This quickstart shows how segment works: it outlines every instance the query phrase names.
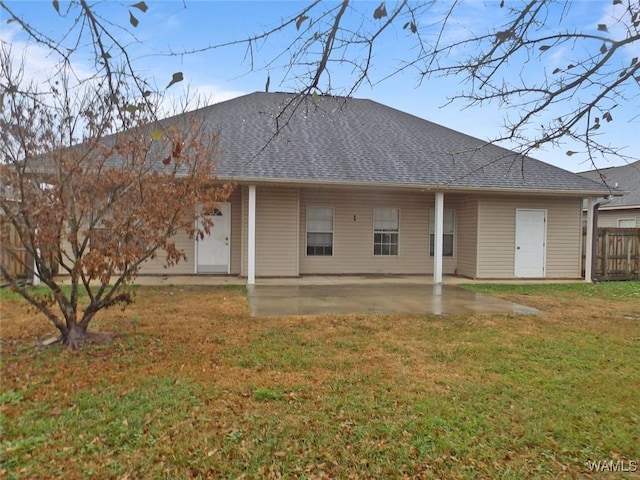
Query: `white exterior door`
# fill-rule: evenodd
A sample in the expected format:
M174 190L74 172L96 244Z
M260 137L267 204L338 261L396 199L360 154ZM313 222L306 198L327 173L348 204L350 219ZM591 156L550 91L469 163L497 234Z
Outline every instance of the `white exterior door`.
M516 209L516 215L515 238L515 251L514 274L515 278L545 278L545 263L546 223L546 210L534 210Z
M230 204L222 204L217 207L212 218L214 223L209 235L205 235L203 239L196 239L196 273L229 273L230 263ZM200 229L200 220L198 226Z

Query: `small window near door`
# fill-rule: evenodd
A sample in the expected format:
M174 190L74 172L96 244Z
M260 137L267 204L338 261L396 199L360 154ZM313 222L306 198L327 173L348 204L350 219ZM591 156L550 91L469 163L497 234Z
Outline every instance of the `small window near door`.
M333 252L333 208L327 207L308 207L306 211L307 233L307 256L332 256Z
M399 226L399 210L392 208L378 208L373 210L374 238L373 247L373 252L375 256L398 256Z
M453 257L454 252L455 219L454 210L444 209L443 226L443 256ZM431 208L430 215L429 240L430 246L430 256L434 257L435 237L434 233L435 227L435 210Z
M637 223L635 218L622 218L617 220L617 224L618 228L636 228L637 224Z
M199 207L198 210L199 214L203 215L204 216L219 216L217 217L223 216L222 210L216 207L213 207L213 210L205 210Z

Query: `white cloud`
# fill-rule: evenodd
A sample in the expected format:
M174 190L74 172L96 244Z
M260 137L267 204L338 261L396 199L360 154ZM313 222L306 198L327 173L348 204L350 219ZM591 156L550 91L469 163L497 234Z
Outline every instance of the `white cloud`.
M21 27L10 24L8 28L0 30L0 42L11 49L14 71L23 70L24 81L33 82L40 88L45 88L49 80L60 72L61 60L57 53L44 45L20 39ZM73 61L69 64L69 71L74 77L70 79L73 85L78 81L89 78L95 74L95 70L86 64Z
M10 47L13 56L14 70L22 69L24 82L33 82L44 91L49 90L49 80L58 73L61 65L59 56L50 49L38 43L23 40L20 27L9 24L7 28L0 29L0 42ZM249 92L226 87L210 83L199 84L179 84L169 89L161 100L160 111L164 114L169 115L183 109L186 104L190 108L194 108L221 102L243 95ZM74 76L71 80L73 85L78 81L94 77L97 72L91 65L75 61L70 64L70 70Z
M206 99L207 104L219 103L249 93L244 91L229 89L212 84L202 84L194 87L194 91L200 96Z
M188 84L171 91L171 88L162 98L160 106L160 116L170 116L174 114L218 103L250 93L248 92L226 88L215 84L204 84L200 85Z

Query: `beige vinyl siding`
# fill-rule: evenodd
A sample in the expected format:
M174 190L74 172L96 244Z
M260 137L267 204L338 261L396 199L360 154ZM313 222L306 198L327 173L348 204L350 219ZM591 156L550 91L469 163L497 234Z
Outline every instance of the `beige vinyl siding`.
M457 274L465 277L474 278L477 276L477 268L478 234L477 230L478 222L478 203L477 198L471 197L465 197L460 200L457 210L457 222L456 229L457 244L458 248L456 253L457 257Z
M552 203L547 215L547 223L546 278L581 278L581 253L582 231L581 213L582 199L558 199Z
M598 227L609 227L618 228L618 219L629 219L636 218L636 228L640 228L640 209L628 209L626 210L600 210L598 213Z
M361 189L316 189L302 188L300 192L300 244L299 248L300 262L300 274L364 274L368 273L393 274L427 274L433 272L433 260L428 254L429 211L434 205L434 197L432 193L410 193L378 192ZM333 256L306 256L306 207L332 207L334 211ZM373 251L373 208L399 208L399 243L397 256L374 256ZM453 273L455 269L455 257L444 258L444 273ZM456 208L447 201L445 195L445 208Z
M159 252L157 257L144 263L139 274L157 275L158 274L170 274L177 275L194 274L195 270L195 240L189 238L186 232L179 232L175 237L176 244L177 248L184 251L186 255L186 260L182 260L176 265L165 269L166 259L164 252ZM231 214L230 229L231 243L230 247L231 267L231 274L238 274L240 269L240 226L241 216L240 201L241 197L239 189L235 190L226 202L230 204Z
M477 278L514 278L515 238L515 219L516 209L537 209L546 210L546 255L545 278L580 278L581 200L568 198L534 198L500 197L479 197L478 234L478 261Z
M172 267L165 267L166 263L166 256L165 252L158 250L156 258L151 259L144 263L139 273L151 275L164 274L194 274L194 265L195 243L193 239L189 238L186 232L182 231L175 235L174 240L178 249L184 252L186 256L186 260L182 260Z
M298 276L298 220L299 216L298 199L298 189L285 187L267 187L257 186L256 194L256 277ZM242 194L243 201L242 216L242 275L247 276L247 246L248 224L248 187L244 187Z
M192 274L194 267L193 263L194 245L192 240L190 240L186 232L179 232L174 238L178 249L183 249L188 259L184 260L172 267L166 269L166 255L164 251L158 250L156 257L148 260L142 264L138 274L145 275L156 275L160 274L164 275L177 274ZM61 243L61 249L67 252L71 257L71 244L64 239Z

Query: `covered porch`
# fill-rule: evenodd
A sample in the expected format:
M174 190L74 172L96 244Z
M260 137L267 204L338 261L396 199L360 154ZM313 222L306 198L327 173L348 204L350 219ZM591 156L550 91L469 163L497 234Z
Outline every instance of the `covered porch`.
M580 279L581 223L581 197L516 195L512 193L440 191L408 189L296 185L244 185L239 196L242 202L239 274L252 286L259 277L301 277L312 275L380 274L385 275L428 275L432 284L442 284L446 274L475 279Z

